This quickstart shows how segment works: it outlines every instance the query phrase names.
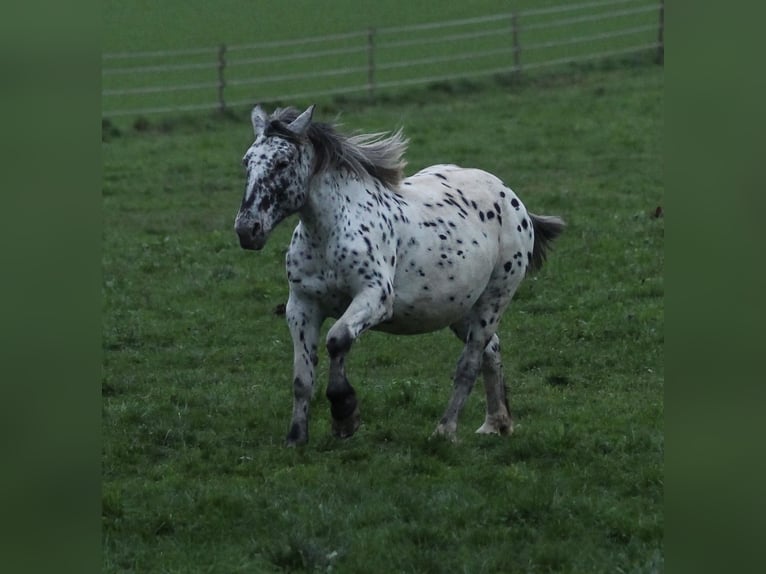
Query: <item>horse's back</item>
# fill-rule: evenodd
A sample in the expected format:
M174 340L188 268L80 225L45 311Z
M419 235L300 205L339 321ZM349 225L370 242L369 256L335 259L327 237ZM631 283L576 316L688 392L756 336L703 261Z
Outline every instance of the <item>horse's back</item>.
M435 217L437 224L444 220L453 231L457 229L471 236L469 240L480 244L497 242L501 251L532 251L534 240L532 221L522 201L500 178L486 171L476 168L466 168L451 164L441 164L428 167L403 180L401 187L413 210L426 217Z
M406 189L409 185L411 191L420 188L434 187L441 186L447 190L460 188L462 192L471 195L483 195L491 192L495 189L504 187L503 182L492 174L478 168L468 168L453 164L437 164L425 168L404 179L402 183Z

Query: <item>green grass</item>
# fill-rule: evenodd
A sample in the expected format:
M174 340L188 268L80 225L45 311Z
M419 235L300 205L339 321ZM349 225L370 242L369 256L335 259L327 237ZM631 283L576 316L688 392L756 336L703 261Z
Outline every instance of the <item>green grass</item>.
M373 82L376 95L394 93L425 78L454 77L488 77L499 70L510 70L514 65L513 36L509 19L449 26L400 30L404 27L472 19L514 12L520 14L518 40L524 74L535 74L552 62L649 45L657 39L658 8L649 0L606 6L584 2L584 9L535 13L539 9L572 7L562 0L517 0L511 5L501 0L440 3L436 11L433 3L390 0L361 4L356 0L338 0L323 3L319 11L315 1L261 2L257 5L241 0L214 2L168 0L147 5L109 1L105 8L104 52L131 53L135 57L104 59L102 81L102 114L112 120L124 117L132 121L143 110L201 106L207 109L218 107L219 46L227 45L224 99L239 112L257 102L319 98L323 104L331 99L327 92L367 95L368 80ZM296 46L283 43L312 40ZM367 35L371 28L375 30L371 43ZM177 53L191 48L196 53ZM149 88L149 93L130 92ZM370 75L370 61L375 62Z
M392 0L361 3L357 0L336 0L322 3L320 9L314 0L264 1L256 5L245 0L219 0L213 3L202 0L167 0L161 3L127 3L120 0L105 0L103 11L104 28L103 49L107 52L170 50L216 46L223 43L238 45L360 31L372 26L390 27L446 20L471 18L517 10L525 10L566 4L565 0L515 0L512 6L502 0L473 0L469 3L454 2L440 3L436 11L433 3Z
M291 407L291 346L285 320L274 311L288 296L282 260L294 219L277 228L263 252L242 252L232 229L244 185L239 160L252 138L247 116L200 116L158 121L140 132L125 128L106 131L103 147L103 569L108 572L652 572L664 569L663 530L663 303L664 219L653 216L663 201L663 70L650 65L607 69L575 69L531 83L507 85L502 80L428 87L370 105L348 98L317 109L325 120L342 111L345 126L363 131L391 130L401 124L410 138L408 174L437 161L484 168L502 177L535 213L561 214L570 224L541 273L523 283L499 330L517 429L509 439L472 434L483 420L482 387L477 385L461 417L458 444L427 440L447 404L460 345L448 331L411 338L368 332L355 344L347 366L360 400L364 425L350 441L331 438L328 405L323 396L328 360L322 357L308 447L284 449Z

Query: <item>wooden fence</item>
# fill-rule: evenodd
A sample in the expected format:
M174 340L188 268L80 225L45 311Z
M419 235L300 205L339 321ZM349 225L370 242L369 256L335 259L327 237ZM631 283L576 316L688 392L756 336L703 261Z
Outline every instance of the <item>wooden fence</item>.
M262 102L284 101L294 103L341 94L366 93L372 98L383 91L415 85L508 73L520 74L541 68L647 52L654 52L657 63L664 63L664 2L641 0L603 0L454 20L362 30L347 33L243 45L221 45L208 48L146 52L107 53L102 55L102 117L235 108Z

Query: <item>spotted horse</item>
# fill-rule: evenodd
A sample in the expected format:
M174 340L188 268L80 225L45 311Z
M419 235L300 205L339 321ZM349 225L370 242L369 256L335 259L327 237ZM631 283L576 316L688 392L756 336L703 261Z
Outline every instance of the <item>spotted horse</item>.
M486 418L477 433L509 434L514 429L502 369L497 325L526 273L541 268L552 241L565 229L561 217L530 214L516 194L499 179L486 171L436 164L404 179L406 141L401 129L391 134L345 135L335 125L313 121L314 105L300 113L293 108L278 109L269 115L257 105L250 116L256 138L243 157L247 184L234 226L242 248L260 251L274 227L292 213L300 215L285 259L290 292L285 312L294 347L293 401L292 418L286 440L291 447L309 441L309 411L315 383L320 328L325 318L336 318L325 339L331 362L326 395L330 402L333 434L349 438L361 426L356 392L347 379L344 363L354 341L369 328L397 334L425 333L448 327L465 343L455 371L452 396L433 434L455 439L459 415L480 372L486 389Z

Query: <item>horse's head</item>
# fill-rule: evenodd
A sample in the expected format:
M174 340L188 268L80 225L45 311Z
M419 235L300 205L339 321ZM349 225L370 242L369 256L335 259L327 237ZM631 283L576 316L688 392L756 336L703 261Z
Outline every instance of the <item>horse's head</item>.
M245 154L242 161L246 171L246 186L243 199L235 223L235 230L239 238L242 248L258 250L263 247L272 229L286 217L299 210L305 203L312 171L313 157L312 146L308 144L308 132L311 122L314 105L299 115L288 110L281 114L279 119L271 118L257 105L252 111L251 118L256 139Z

